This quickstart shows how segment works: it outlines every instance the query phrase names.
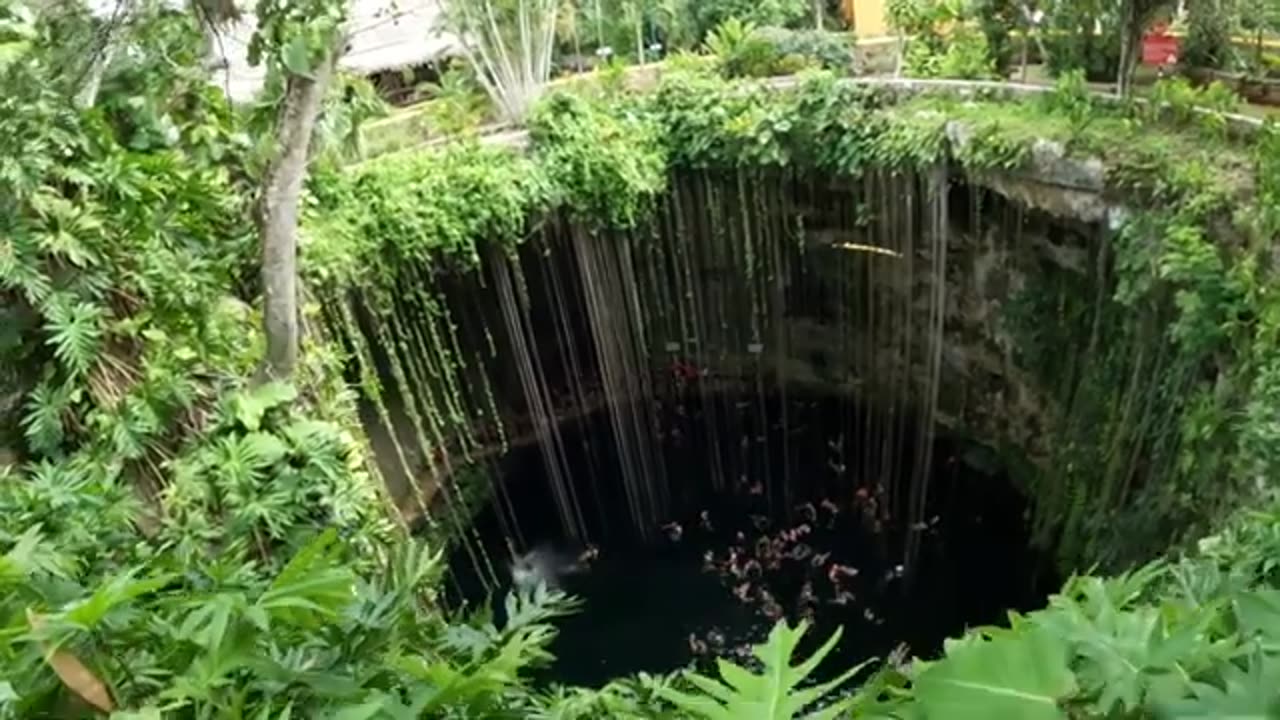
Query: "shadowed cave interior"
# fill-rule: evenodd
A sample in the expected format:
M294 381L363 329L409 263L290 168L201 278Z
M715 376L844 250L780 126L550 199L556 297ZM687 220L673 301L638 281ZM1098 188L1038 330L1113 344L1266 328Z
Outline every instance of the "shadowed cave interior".
M1061 218L946 173L872 173L856 179L812 178L784 172L680 174L647 224L628 231L593 230L573 218L553 216L532 224L528 241L511 251L494 250L473 267L403 266L395 295L376 299L353 293L327 322L382 385L361 407L382 474L405 515L452 533L446 587L450 605L495 602L511 587L513 559L537 551L570 563L588 551L589 569L556 576L562 587L585 601L581 612L561 620L547 679L593 685L638 670L665 671L762 641L776 618L813 620L807 651L841 627L844 635L825 667L838 668L900 648L927 658L966 627L1003 622L1006 610L1035 608L1057 586L1062 518L1028 501L1035 481L1054 468L1054 424L1085 431L1094 399L1083 392L1098 372L1136 372L1143 357L1094 353L1090 336L1124 336L1133 315L1104 301L1113 285L1105 220ZM1129 488L1161 472L1135 440L1133 454L1107 468ZM1148 389L1132 382L1133 398Z

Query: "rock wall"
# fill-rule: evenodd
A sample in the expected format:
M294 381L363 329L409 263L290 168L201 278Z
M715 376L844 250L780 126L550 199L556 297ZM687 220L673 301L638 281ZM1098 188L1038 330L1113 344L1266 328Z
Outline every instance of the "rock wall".
M514 256L494 255L468 276L417 275L446 314L433 320L450 356L433 364L455 372L453 421L471 428L443 436L429 449L416 442L406 399L422 389L398 387L387 347L372 350L383 383L385 418L366 407L365 416L382 468L404 508L414 483L429 495L457 468L500 457L510 446L544 444L549 457L556 455L554 423L592 413L616 403L654 403L670 390L673 370L698 372L700 385L722 392L754 393L763 387L800 388L854 396L881 409L858 432L886 432L904 414L933 416L936 426L1043 466L1048 461L1059 392L1026 368L1010 311L1045 280L1090 286L1101 269L1107 220L1115 210L1067 176L1076 171L1047 161L1043 175L1001 178L877 173L858 179L813 178L786 173L698 173L676 179L670 196L647 228L587 237L566 218L549 224ZM643 381L608 387L600 362L620 352ZM518 371L518 357L527 357L539 387ZM367 319L359 324L374 346L381 343ZM421 395L417 403L424 416L434 401ZM491 407L473 390L485 386L492 397ZM596 243L585 256L573 243ZM512 283L513 292L499 293L502 281Z

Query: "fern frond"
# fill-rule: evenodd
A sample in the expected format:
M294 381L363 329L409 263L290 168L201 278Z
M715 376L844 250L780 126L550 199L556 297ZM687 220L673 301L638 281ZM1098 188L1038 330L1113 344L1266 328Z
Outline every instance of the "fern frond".
M65 365L74 376L80 376L87 372L97 357L102 335L103 314L101 308L85 302L78 302L66 294L55 294L49 298L45 308L46 312L45 330L50 334L45 343L54 348L55 357Z
M60 454L65 437L64 416L78 398L79 393L71 383L59 386L46 381L37 386L31 393L26 404L26 414L21 421L24 433L32 451L42 455L51 456Z
M28 303L36 307L48 296L51 286L49 279L44 272L33 243L21 233L13 233L0 236L0 288L11 288L21 291Z
M11 583L25 583L28 577L35 574L43 574L61 578L69 577L75 566L74 560L60 552L55 543L47 542L41 533L42 527L38 524L30 527L17 538L14 544L5 555L0 556L0 586Z
M250 489L255 485L259 477L260 462L253 454L253 449L235 437L228 437L220 440L214 447L214 460L207 468L214 476L215 484L225 493L252 494Z

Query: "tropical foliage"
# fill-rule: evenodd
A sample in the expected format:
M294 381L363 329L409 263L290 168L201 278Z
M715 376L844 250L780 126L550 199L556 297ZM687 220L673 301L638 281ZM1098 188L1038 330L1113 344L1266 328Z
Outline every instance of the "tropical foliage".
M452 614L439 605L440 556L398 528L370 464L340 352L313 332L291 383L253 379L263 352L251 203L272 156L259 116L231 107L202 72L203 28L189 15L140 3L119 40L137 48L104 64L92 107L78 106L82 65L67 57L69 38L91 38L103 23L88 13L47 14L9 2L0 12L0 415L0 717L658 718L1133 718L1268 717L1275 714L1280 663L1280 512L1270 480L1277 474L1280 314L1269 257L1280 223L1280 132L1271 126L1246 143L1229 133L1222 91L1162 85L1149 105L1099 106L1071 74L1056 93L1028 102L891 97L814 72L789 93L722 79L738 44L759 36L747 23L723 23L710 41L723 63L715 72L671 73L652 94L552 95L531 112L528 153L461 140L437 151L391 155L350 169L333 165L343 154L318 152L307 195L303 274L315 291L358 287L376 301L393 295L392 270L405 257L470 269L488 244L510 249L542 215L563 210L603 226L634 226L680 169L766 167L850 176L870 168L907 172L949 163L968 173L1027 168L1045 142L1104 163L1107 192L1125 198L1134 211L1115 238L1116 285L1098 306L1118 349L1137 337L1152 342L1166 364L1149 374L1148 422L1126 425L1099 412L1064 429L1063 454L1027 483L1037 492L1036 525L1069 565L1135 566L1169 546L1194 548L1110 577L1074 576L1046 608L953 641L939 658L819 671L838 635L807 657L796 657L805 627L776 626L750 668L720 661L716 678L698 673L621 680L598 690L530 687L527 671L547 661L553 619L575 605L546 589L507 598L498 616ZM258 50L286 77L307 78L328 61L344 12L333 4L261 4ZM1024 299L1022 359L1049 379L1062 373L1044 329L1084 318L1064 294ZM1114 400L1120 349L1103 354L1075 404L1089 411ZM1144 446L1156 473L1140 484L1097 434ZM844 65L844 50L812 36L774 34L773 48L809 46L828 65ZM343 139L376 104L355 102L346 121L331 105L319 132ZM991 67L986 49L952 58L967 69ZM764 4L759 21L783 25L794 12ZM1165 321L1156 327L1128 322L1135 315Z
M956 0L895 0L888 5L889 18L899 35L899 70L916 77L969 78L983 79L993 76L996 70L996 59L989 46L989 36L978 23L973 14L975 10L983 12L985 8L975 8Z
M850 73L854 68L855 60L849 37L840 33L811 30L798 31L775 27L759 27L732 17L708 33L705 46L713 55L721 73L727 77L768 77L794 74L805 69L821 68L838 73Z

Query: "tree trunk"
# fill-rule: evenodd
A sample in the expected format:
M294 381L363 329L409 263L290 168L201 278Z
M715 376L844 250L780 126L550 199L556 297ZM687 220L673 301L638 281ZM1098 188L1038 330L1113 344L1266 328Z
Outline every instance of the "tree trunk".
M106 45L93 59L85 80L73 100L74 107L82 110L91 108L95 105L97 97L105 71L114 58L115 48L113 38L109 36Z
M124 0L117 5L112 17L108 20L100 45L94 48L92 58L83 80L73 99L74 106L80 109L92 108L95 104L105 72L114 59L121 38L126 34L134 12L134 0Z
M644 19L643 8L639 0L637 0L635 6L635 11L636 15L635 22L635 39L636 43L638 64L643 65L646 61L646 56L644 42L644 24L643 26Z
M306 177L309 149L315 123L333 71L334 58L333 54L315 69L313 77L287 74L285 95L276 130L276 154L264 175L258 210L259 233L262 241L262 280L266 353L259 374L262 380L287 379L293 374L299 351L299 325L297 259L297 229L300 194Z
M1141 45L1144 28L1144 15L1137 6L1136 0L1131 0L1125 3L1125 9L1121 31L1121 51L1116 86L1116 93L1122 97L1130 97L1134 77L1141 51Z

